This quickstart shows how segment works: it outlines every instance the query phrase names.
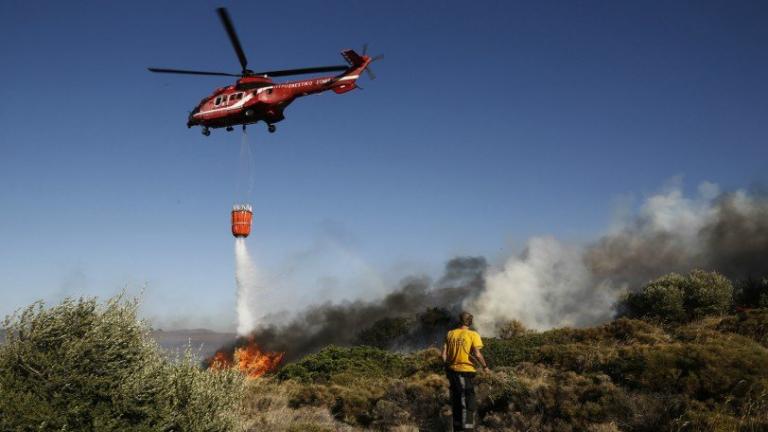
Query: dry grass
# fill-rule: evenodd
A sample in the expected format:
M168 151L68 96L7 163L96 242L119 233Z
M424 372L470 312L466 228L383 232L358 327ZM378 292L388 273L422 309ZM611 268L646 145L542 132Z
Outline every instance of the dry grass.
M246 388L245 414L248 419L247 430L251 432L261 431L292 432L304 431L313 432L357 431L358 429L335 420L328 408L321 406L303 406L293 409L290 402L301 389L301 385L291 382L278 383L274 378L260 378L249 381Z
M245 414L248 419L247 428L249 432L263 431L292 432L344 432L361 431L370 429L341 422L335 418L328 406L333 404L335 400L349 398L349 390L335 384L328 386L310 386L292 381L279 382L274 378L261 378L248 381ZM386 423L375 423L370 426L375 430L384 430L394 432L416 432L420 430L418 426L409 421L409 414L400 409L396 403L382 399L373 406L371 416L386 417L391 421Z

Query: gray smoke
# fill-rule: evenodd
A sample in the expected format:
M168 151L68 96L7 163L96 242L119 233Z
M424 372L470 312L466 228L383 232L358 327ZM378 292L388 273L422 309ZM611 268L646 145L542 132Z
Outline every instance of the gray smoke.
M269 350L286 352L286 361L316 351L329 344L350 345L357 341L361 331L382 320L389 318L412 318L429 311L443 311L446 316L456 314L465 299L474 297L483 290L483 274L487 267L485 258L454 258L446 264L445 273L436 283L425 277L410 277L402 281L399 287L379 301L355 301L336 304L328 303L309 308L288 324L263 326L251 334L259 344ZM437 320L437 329L427 320L410 321L406 339L422 342L430 337L427 333L442 331L449 324L442 320Z
M674 186L645 200L638 210L596 241L586 245L567 244L552 237L533 237L521 254L509 257L500 267L488 267L484 258L456 258L447 263L444 275L435 282L425 277L408 277L392 292L378 301L350 301L337 304L328 303L308 308L286 324L262 325L253 332L255 340L269 350L286 351L289 360L317 350L328 344L347 345L359 343L361 332L368 329L384 331L405 323L408 327L406 334L398 333L388 348L418 348L439 342L439 335L453 322L452 318L463 308L474 313L476 325L484 335L493 336L499 323L515 318L530 328L541 329L563 326L583 326L596 324L611 319L615 314L617 302L624 293L668 272L686 272L695 268L718 271L734 279L768 274L768 199L741 191L722 194L714 184L703 183L696 197L686 198L679 186Z
M535 330L563 326L583 326L597 324L613 317L617 302L627 290L635 290L652 279L669 272L686 272L696 268L720 272L733 279L740 279L768 274L768 200L742 191L720 194L716 185L703 182L695 199L686 198L678 185L647 199L635 215L595 242L584 247L566 245L550 237L531 239L522 255L509 258L501 269L491 269L486 275L486 288L477 299L464 302L467 308L477 310L479 328L487 334L493 334L499 322L514 317Z

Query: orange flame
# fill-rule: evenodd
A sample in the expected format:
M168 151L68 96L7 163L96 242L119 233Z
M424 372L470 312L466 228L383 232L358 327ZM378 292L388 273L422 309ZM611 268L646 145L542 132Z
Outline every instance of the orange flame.
M284 353L280 352L270 352L262 351L252 338L246 345L235 348L233 353L229 353L224 351L218 351L209 362L209 368L216 370L221 370L232 368L244 373L249 378L256 378L276 369L283 359Z

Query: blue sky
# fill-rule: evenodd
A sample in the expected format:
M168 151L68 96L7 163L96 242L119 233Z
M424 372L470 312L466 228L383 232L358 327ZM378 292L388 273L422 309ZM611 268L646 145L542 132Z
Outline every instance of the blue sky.
M6 314L39 298L54 302L67 295L111 295L127 285L132 293L144 288L146 315L164 326L204 325L225 329L234 322L233 246L228 224L229 210L236 198L240 133L217 130L208 138L185 126L186 112L215 88L231 83L225 78L149 74L147 66L238 72L237 60L213 9L228 6L253 70L343 64L338 51L370 42L370 51L387 57L374 65L378 80L361 79L363 90L343 95L324 94L295 101L272 136L260 125L248 130L254 156L254 226L249 248L275 285L270 302L295 306L322 300L376 296L406 273L437 274L445 260L456 255L485 255L492 261L510 253L532 235L551 234L577 243L603 232L620 197L653 194L670 178L681 175L688 191L705 179L730 189L766 183L768 155L768 2L476 2L226 2L67 2L5 1L0 3L0 99L0 314Z

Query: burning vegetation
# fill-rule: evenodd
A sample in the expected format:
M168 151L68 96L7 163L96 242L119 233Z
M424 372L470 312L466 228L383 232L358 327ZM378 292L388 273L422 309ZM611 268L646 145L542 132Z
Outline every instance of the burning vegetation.
M220 349L208 361L208 368L215 370L227 370L232 369L240 372L249 378L257 378L269 372L276 370L283 360L284 352L273 352L263 351L254 340L253 338L248 338L243 345Z

